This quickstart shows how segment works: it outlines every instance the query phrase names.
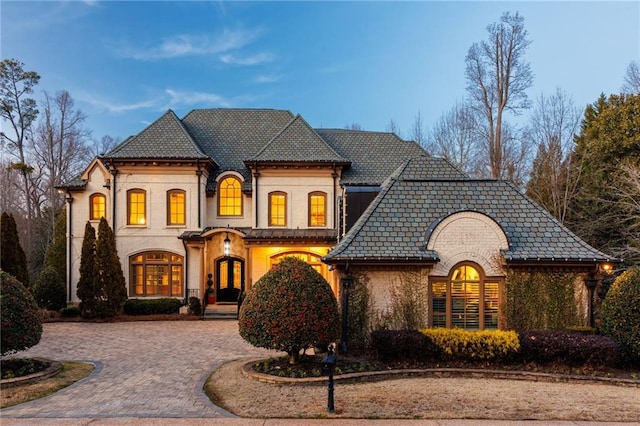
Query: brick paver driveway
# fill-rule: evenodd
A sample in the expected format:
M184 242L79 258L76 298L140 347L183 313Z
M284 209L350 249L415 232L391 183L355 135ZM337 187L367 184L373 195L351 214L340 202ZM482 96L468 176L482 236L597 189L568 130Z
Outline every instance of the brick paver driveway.
M32 418L69 417L228 417L233 415L211 404L201 388L210 373L223 362L244 357L272 356L276 353L251 347L239 336L237 321L172 321L166 322L92 323L46 323L40 344L17 356L42 357L57 360L92 361L98 366L88 378L51 396L1 410L1 417L28 417Z

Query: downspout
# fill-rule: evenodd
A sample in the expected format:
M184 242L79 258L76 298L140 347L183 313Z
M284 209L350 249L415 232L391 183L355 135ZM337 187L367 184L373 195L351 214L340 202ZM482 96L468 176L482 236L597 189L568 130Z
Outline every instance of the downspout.
M259 219L259 199L258 182L259 174L256 162L254 162L254 168L255 170L253 174L254 178L255 188L254 193L255 191L255 212L254 210L255 224L254 229L258 229Z
M336 166L334 162L333 167L333 171L332 175L333 181L333 198L332 196L333 202L334 222L333 227L338 230L338 225L337 227L338 222L339 214L337 206L337 180L338 174L336 171ZM338 234L338 240L340 236Z
M113 166L113 162L111 160L109 170L112 175L112 188L111 186L112 194L112 223L111 227L115 235L116 232L116 197L116 181L117 169Z
M72 291L72 262L71 258L72 250L72 206L73 198L70 192L68 190L67 193L66 200L68 204L67 231L67 272L68 302L71 302L73 298Z
M188 305L188 281L189 283L188 276L188 252L188 248L185 240L183 238L182 241L185 251L184 259L184 263L185 267L183 268L184 278L184 305Z
M197 199L198 199L197 203L198 207L197 206L198 212L198 227L200 230L201 226L201 182L202 170L200 169L199 160L196 161L197 167L196 173L197 177Z

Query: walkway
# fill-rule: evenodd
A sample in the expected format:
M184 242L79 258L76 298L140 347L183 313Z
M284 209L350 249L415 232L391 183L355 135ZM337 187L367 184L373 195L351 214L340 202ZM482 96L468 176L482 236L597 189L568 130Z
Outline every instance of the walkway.
M208 418L233 417L231 414L213 405L202 390L205 380L216 367L227 361L244 357L273 355L273 352L255 348L248 344L239 336L237 321L172 321L166 322L92 323L46 323L40 343L19 356L42 357L58 360L94 361L97 367L93 374L72 386L45 398L1 410L1 417L44 418L107 418L112 417L135 418L191 418L195 417Z

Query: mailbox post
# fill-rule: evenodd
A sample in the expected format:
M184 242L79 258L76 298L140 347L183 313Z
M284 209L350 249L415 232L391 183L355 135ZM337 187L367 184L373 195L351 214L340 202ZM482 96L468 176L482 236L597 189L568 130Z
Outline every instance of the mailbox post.
M328 388L328 397L327 412L331 413L335 413L334 400L334 384L333 377L335 368L336 358L333 344L328 345L328 352L326 356L321 360L323 374L328 375L329 379Z

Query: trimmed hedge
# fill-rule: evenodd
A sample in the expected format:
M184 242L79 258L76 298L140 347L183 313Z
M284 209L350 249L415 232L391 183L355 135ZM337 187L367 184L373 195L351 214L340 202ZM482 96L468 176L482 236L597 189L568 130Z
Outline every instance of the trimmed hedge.
M525 362L534 362L540 364L561 364L571 366L579 366L588 365L592 367L603 366L611 366L616 364L618 360L618 348L615 342L606 336L596 335L587 335L562 331L527 331L519 333L520 345L519 359Z
M452 329L437 328L433 329L424 329L420 331L431 341L437 352L437 356L441 359L446 360L503 360L515 356L520 346L517 333L513 331L486 330L482 331L469 331L458 329Z
M70 306L72 307L67 307L60 310L60 313L61 317L66 318L71 318L80 317L81 315L81 311L79 307L75 306Z
M202 314L202 304L199 298L195 297L189 297L188 302L188 313L192 315L196 315L197 316Z
M125 302L124 307L124 313L127 315L143 315L166 314L170 314L179 313L179 309L182 305L182 301L178 299L168 298L161 298L159 299L130 299Z
M419 331L415 330L392 330L382 329L371 332L371 347L377 359L384 362L412 360L418 361L427 359L434 355L434 348L429 346L429 341L425 335Z
M2 356L27 349L39 343L42 333L42 315L32 295L16 277L0 270L0 310L1 314L0 351Z

